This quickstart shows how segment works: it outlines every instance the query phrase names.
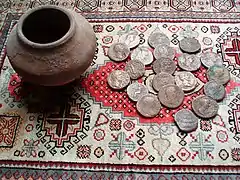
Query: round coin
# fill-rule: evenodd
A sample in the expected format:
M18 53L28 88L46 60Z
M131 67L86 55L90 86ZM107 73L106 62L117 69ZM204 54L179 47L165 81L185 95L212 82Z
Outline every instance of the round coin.
M115 61L122 61L126 60L130 53L130 50L126 44L122 43L115 43L111 45L108 51L108 54L109 58Z
M122 89L126 87L130 82L130 77L126 71L120 70L115 70L111 72L107 78L107 81L110 87L114 89Z
M216 53L212 52L204 52L206 53L202 53L200 59L203 65L208 68L211 66L216 65L221 65L223 64L223 60L222 60L221 56Z
M127 93L129 98L134 101L138 101L141 97L148 94L148 90L146 86L143 84L136 82L131 84L127 87Z
M184 38L179 42L179 46L182 51L188 53L196 53L201 50L201 46L198 40L194 38Z
M180 130L186 132L191 132L197 129L198 125L198 121L199 119L195 116L193 112L187 109L184 109L180 110L176 113L174 117L175 117L175 121Z
M153 88L153 78L156 76L153 74L149 75L145 80L145 84L147 87L149 91L150 92L156 95L157 95L157 93Z
M139 46L140 41L140 37L138 36L138 32L134 30L129 31L128 33L124 34L119 37L119 41L120 43L124 43L128 45L127 46L130 48L133 48L137 46L138 44Z
M160 32L155 32L153 33L149 36L148 41L149 45L154 48L158 46L157 45L161 44L170 45L170 39L167 37L168 36Z
M165 58L169 58L173 60L175 56L175 52L174 48L167 45L161 44L159 44L154 50L153 54L156 59L160 59L161 57Z
M226 84L230 79L230 74L228 70L223 66L219 65L214 65L210 67L207 72L207 77L209 81L212 80L214 80L220 83L221 84Z
M174 61L168 58L162 58L155 60L153 63L153 70L155 73L166 72L170 74L173 74L174 73L176 69L176 65L175 65Z
M174 77L170 74L165 72L161 72L163 73L156 74L154 77L152 82L154 83L152 84L154 89L157 91L158 91L164 86L168 84L175 84L175 82Z
M143 76L145 72L145 68L144 64L140 61L136 60L130 60L130 61L126 63L125 71L128 73L131 79L137 79Z
M131 60L137 60L141 61L144 65L148 65L152 63L153 61L153 57L152 52L147 48L149 47L147 47L141 46L143 47L138 47L132 51L131 56Z
M201 65L200 57L196 55L183 53L179 58L178 56L178 64L181 69L188 71L195 71L199 69Z
M169 108L175 108L179 107L182 103L184 99L184 94L183 90L179 87L175 85L171 84L167 84L169 85L164 86L159 90L158 97L161 103L165 106Z
M175 79L176 85L180 87L182 90L188 92L186 91L191 91L195 89L197 85L197 80L195 76L190 72L184 71L179 71L175 73Z
M192 101L192 108L193 110L196 114L197 115L202 118L211 118L215 116L218 112L219 106L216 101L209 97L204 95L200 96L199 96Z
M206 96L210 97L215 100L218 101L222 100L225 96L226 92L224 86L215 81L211 81L207 82L204 86L204 92Z
M161 108L161 105L157 97L157 96L150 94L146 95L145 95L140 98L137 102L136 106L139 113L145 117L155 117L159 112Z

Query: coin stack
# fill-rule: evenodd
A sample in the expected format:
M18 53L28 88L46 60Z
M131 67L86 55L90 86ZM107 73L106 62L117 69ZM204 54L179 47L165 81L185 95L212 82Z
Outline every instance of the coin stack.
M136 103L136 107L138 111L142 116L151 118L158 115L162 106L172 109L178 108L183 102L185 94L191 92L196 88L198 83L197 79L192 72L197 71L200 67L202 63L207 69L208 67L207 74L208 81L204 86L204 91L205 95L197 96L192 102L192 111L187 109L182 109L175 113L175 121L180 130L186 132L197 130L199 118L212 118L217 114L219 107L217 101L221 101L225 96L225 90L224 85L229 81L230 77L229 71L224 67L222 59L217 53L211 52L200 53L202 47L196 38L183 38L179 43L179 48L182 52L177 62L178 66L182 71L176 71L177 67L174 61L176 50L170 46L170 40L167 35L161 32L154 32L149 36L148 41L149 46L154 49L152 53L147 46L138 46L140 42L140 39L137 31L131 29L131 31L121 36L118 42L111 45L108 51L108 55L111 60L118 62L125 61L130 55L131 59L126 64L125 70L115 70L110 73L107 79L109 86L116 90L121 90L127 87L127 93L130 99ZM133 81L142 77L145 73L145 65L151 65L155 74L152 78L151 87L157 92L157 96L149 91L151 90L145 85L141 83Z

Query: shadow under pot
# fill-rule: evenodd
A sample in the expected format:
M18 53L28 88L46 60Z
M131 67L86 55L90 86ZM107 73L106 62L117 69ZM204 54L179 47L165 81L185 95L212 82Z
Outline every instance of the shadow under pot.
M10 34L7 43L7 55L14 70L22 77L24 81L39 85L48 86L57 86L66 84L75 80L91 65L96 49L96 37L92 27L86 19L82 16L73 11L60 7L59 6L47 6L43 6L30 10L20 17L19 21Z

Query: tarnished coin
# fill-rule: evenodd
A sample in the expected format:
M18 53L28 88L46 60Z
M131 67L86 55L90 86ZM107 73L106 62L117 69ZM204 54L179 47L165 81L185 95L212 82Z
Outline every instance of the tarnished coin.
M126 60L130 53L130 50L126 44L122 43L115 43L111 45L108 51L108 54L109 58L115 61L122 61Z
M154 50L153 54L156 59L160 59L161 57L165 58L169 58L173 60L175 56L175 52L174 48L164 44L159 44L159 46L158 44Z
M201 50L201 46L198 40L194 38L184 38L179 42L179 46L182 51L188 53L195 53Z
M142 96L138 101L136 105L138 112L142 115L146 117L155 117L159 112L161 108L161 105L157 97L157 96L151 94L147 94L149 95Z
M226 92L224 87L223 85L218 83L219 82L213 81L212 80L208 82L204 85L204 92L206 96L210 97L215 100L218 101L222 100L225 96Z
M176 85L170 84L164 86L159 90L158 97L161 103L167 107L171 108L175 108L179 107L182 103L184 99L184 93L182 89Z
M131 56L131 60L137 60L141 61L144 65L148 65L152 63L153 61L153 57L152 52L147 48L149 47L147 47L141 46L143 47L138 47L132 51Z
M154 33L153 33L149 36L148 41L149 45L154 48L158 45L161 44L170 45L170 39L167 37L168 36L160 32L156 32Z
M149 91L150 92L156 95L157 95L157 93L153 88L153 79L155 76L156 75L152 74L148 76L145 81L145 85L146 85Z
M180 130L186 132L191 132L197 129L198 125L198 121L199 119L195 116L193 112L187 109L181 109L183 110L179 110L175 115L175 121Z
M143 84L136 82L131 84L127 87L127 93L129 98L134 101L138 101L141 97L148 94L148 90L146 86Z
M181 69L188 71L195 71L199 69L201 65L200 57L196 55L183 53L179 58L178 56L178 64Z
M152 83L153 81L153 88L157 91L158 91L164 86L168 84L175 84L175 82L174 78L171 74L164 72L157 74L154 76Z
M173 74L174 73L176 69L176 65L175 65L174 61L168 58L162 58L155 60L153 63L153 70L155 73L166 72L170 74Z
M221 65L223 64L223 60L222 60L221 56L216 53L212 52L204 52L206 53L202 53L200 57L200 59L203 65L208 68L211 66L216 65Z
M138 32L134 30L129 31L128 33L124 34L119 37L119 41L120 43L124 43L128 45L127 46L130 48L133 48L137 46L138 44L139 46L140 41L140 37L138 36Z
M145 68L144 64L140 61L136 60L130 60L130 61L126 63L125 71L128 73L131 79L137 79L143 76L145 72Z
M217 115L219 107L218 103L213 99L207 96L203 95L201 96L199 96L192 101L192 108L195 113L200 117L205 118L211 118Z
M182 90L188 92L186 91L191 91L195 89L197 85L197 79L191 72L183 71L179 71L175 73L175 79L176 85L180 87Z
M130 82L130 77L126 71L120 70L115 70L111 72L107 78L108 83L111 88L116 89L122 89L126 87Z
M214 80L220 83L221 84L226 84L230 79L230 74L228 70L223 66L219 65L214 65L210 67L207 72L207 76L208 80Z

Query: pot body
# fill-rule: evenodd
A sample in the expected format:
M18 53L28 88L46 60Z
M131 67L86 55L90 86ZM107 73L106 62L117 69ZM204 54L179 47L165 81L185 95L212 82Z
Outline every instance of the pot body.
M57 6L43 6L32 10L31 10L22 16L19 21L10 34L7 43L7 55L13 68L23 79L25 81L40 85L49 86L56 86L63 85L72 81L79 77L90 66L94 56L96 48L96 37L92 27L86 19L82 16L73 11L68 10ZM62 13L66 14L69 19L69 30L59 39L45 43L31 41L31 39L38 38L41 42L42 37L34 37L34 32L25 32L30 33L29 37L31 36L30 40L24 35L24 24L27 18L34 20L34 17L29 17L39 10L46 10L46 14L48 10L59 11ZM59 29L64 27L64 20L56 30L56 34ZM55 19L58 15L53 15ZM42 26L45 26L43 18L43 22ZM57 20L61 22L61 18ZM39 32L36 34L39 36ZM32 29L31 24L29 25Z

